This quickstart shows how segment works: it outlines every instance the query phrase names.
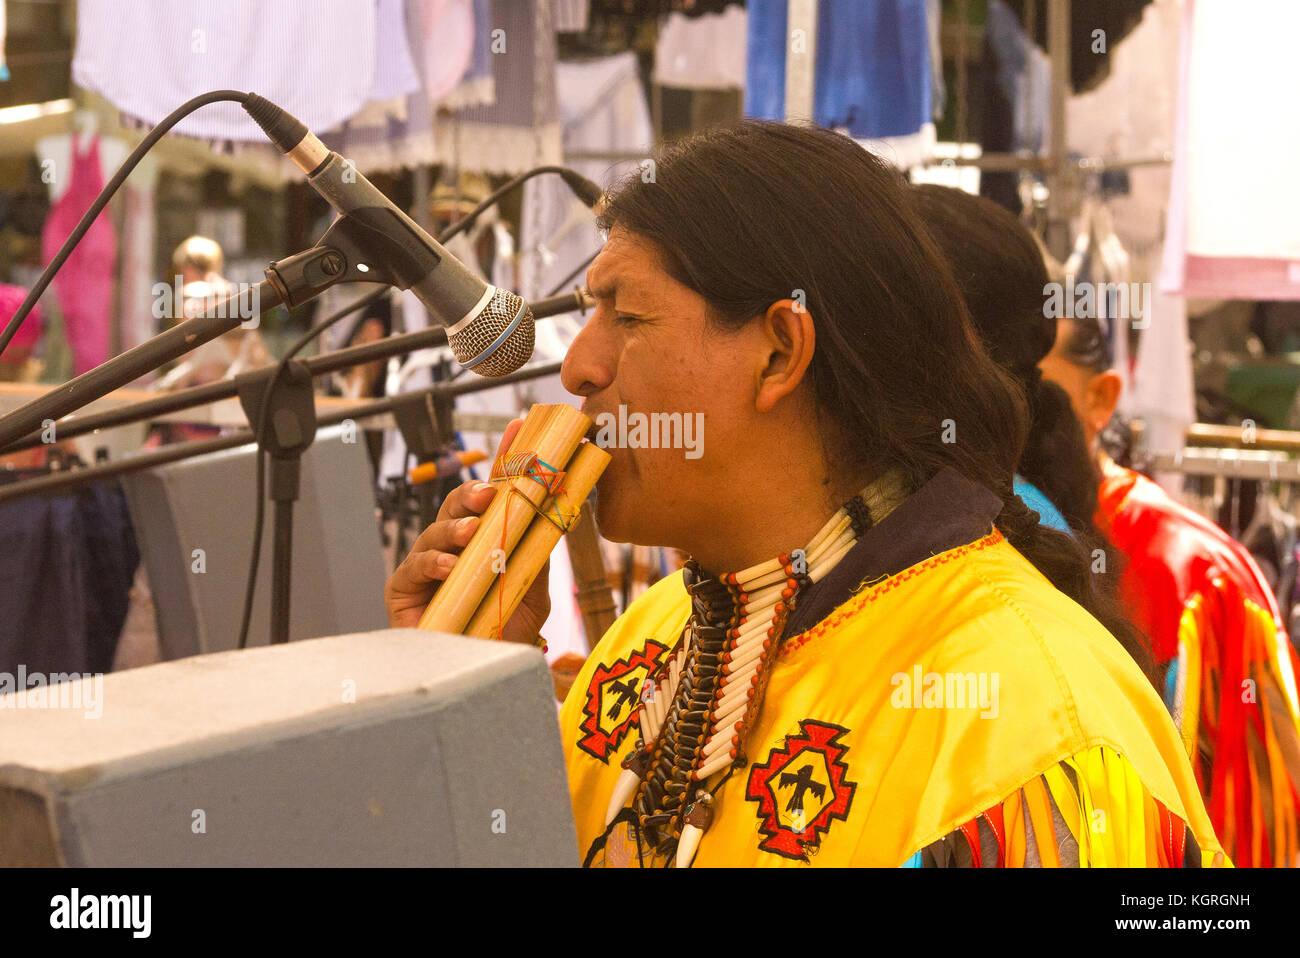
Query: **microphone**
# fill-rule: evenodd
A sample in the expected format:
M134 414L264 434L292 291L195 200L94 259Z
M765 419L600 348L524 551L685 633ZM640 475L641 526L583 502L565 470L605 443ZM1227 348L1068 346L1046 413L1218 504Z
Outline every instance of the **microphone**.
M426 308L436 323L447 328L449 346L460 365L486 377L501 377L522 368L534 351L534 314L518 294L486 284L397 207L340 155L330 150L296 118L265 98L250 93L244 107L276 146L306 174L309 183L339 214L350 214L399 241L410 258L403 268L412 278L409 288Z

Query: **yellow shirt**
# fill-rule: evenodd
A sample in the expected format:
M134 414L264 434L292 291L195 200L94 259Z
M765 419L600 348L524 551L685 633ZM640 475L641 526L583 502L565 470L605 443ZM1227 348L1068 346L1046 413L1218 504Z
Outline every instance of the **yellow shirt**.
M785 640L772 667L765 702L741 744L748 761L715 794L713 817L695 858L695 866L817 865L901 866L932 843L961 829L979 850L979 821L997 837L997 864L1019 865L1029 861L1056 864L1059 851L1051 823L1055 808L1077 842L1080 865L1180 865L1184 848L1200 856L1204 865L1227 863L1207 817L1176 729L1153 689L1116 640L1078 605L1056 589L995 530L980 540L944 551L859 591L813 628ZM605 832L605 812L622 760L636 744L635 708L643 679L678 643L691 603L678 574L660 582L632 604L594 649L562 707L561 725L581 855ZM611 844L592 853L592 864L622 864L628 852Z

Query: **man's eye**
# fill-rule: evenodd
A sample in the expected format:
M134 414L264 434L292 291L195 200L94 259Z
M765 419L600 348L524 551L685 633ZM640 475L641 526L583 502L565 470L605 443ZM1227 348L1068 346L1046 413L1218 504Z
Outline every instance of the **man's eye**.
M637 321L637 317L624 314L615 314L614 321L619 324L629 324Z

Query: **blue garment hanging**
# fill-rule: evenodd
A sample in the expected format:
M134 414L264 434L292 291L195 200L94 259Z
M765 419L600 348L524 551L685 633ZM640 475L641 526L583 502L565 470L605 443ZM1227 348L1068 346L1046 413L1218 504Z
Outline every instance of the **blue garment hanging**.
M820 0L816 44L814 119L819 125L846 129L856 139L872 139L913 134L931 120L931 73L925 0ZM783 120L785 113L785 64L790 42L787 25L787 0L748 0L746 115L756 118Z

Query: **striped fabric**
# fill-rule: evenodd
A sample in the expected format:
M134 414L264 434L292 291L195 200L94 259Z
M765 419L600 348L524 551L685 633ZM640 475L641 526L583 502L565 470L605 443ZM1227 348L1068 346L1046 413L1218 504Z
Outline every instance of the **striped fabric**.
M313 130L326 131L356 114L370 97L376 80L376 3L372 0L282 0L269 4L252 0L192 0L182 5L163 7L150 0L79 0L77 14L77 34L72 73L75 84L104 96L122 111L152 126L192 96L219 89L254 91L288 109ZM177 124L176 132L201 139L261 142L265 135L236 103L208 105Z
M590 0L555 0L555 31L560 32L581 32L587 30L590 5Z

